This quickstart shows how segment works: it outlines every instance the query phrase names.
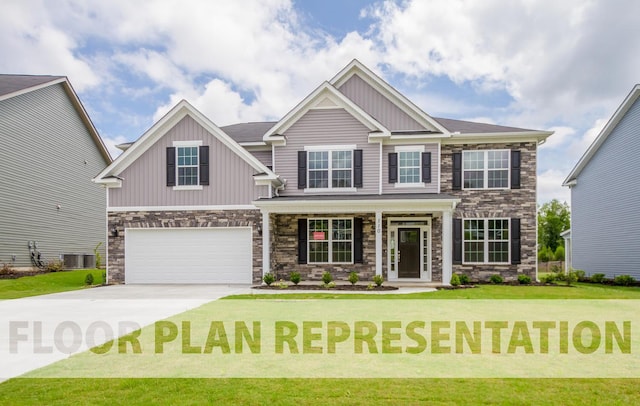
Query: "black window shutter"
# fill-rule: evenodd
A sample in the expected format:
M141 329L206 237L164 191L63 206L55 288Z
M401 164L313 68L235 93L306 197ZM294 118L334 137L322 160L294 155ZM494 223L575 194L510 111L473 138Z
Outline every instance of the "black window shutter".
M516 218L512 218L511 221L511 264L521 264L521 241L520 219Z
M363 152L360 148L353 151L354 167L354 187L359 188L363 188Z
M518 150L511 150L511 189L520 189L521 177L521 152Z
M306 188L307 178L307 151L298 151L298 189L302 189Z
M175 162L176 156L176 147L166 147L166 186L176 186L176 166Z
M200 185L209 185L209 146L199 146L199 169Z
M453 264L462 264L462 219L453 219Z
M299 218L298 221L298 264L307 264L307 218Z
M462 152L452 153L452 167L453 171L452 188L454 190L461 190L462 186Z
M398 166L398 154L396 153L389 153L388 155L389 167L388 179L389 183L393 183L392 184L397 182Z
M354 231L353 229L354 240L353 255L354 263L363 263L363 218L354 218Z
M422 155L422 182L427 183L431 183L431 152L423 152Z

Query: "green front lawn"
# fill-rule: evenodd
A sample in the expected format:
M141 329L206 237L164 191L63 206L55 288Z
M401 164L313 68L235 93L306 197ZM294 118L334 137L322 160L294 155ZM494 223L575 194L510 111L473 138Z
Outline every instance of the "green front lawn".
M623 405L640 404L640 379L395 379L123 379L33 379L17 378L0 384L0 404L129 404L133 405L162 404L231 404L254 405L270 404L277 405L350 404L357 405L382 404L491 405L495 404L512 405ZM236 296L231 299L275 299L290 299L335 297L341 299L367 298L386 299L412 298L437 299L550 299L640 299L640 289L586 284L578 284L574 287L506 286L485 285L474 289L448 290L421 294L403 295L360 295L326 294L258 295Z
M13 299L61 292L81 289L86 287L85 282L86 275L89 273L93 274L94 280L94 284L100 284L103 280L103 270L93 269L89 270L81 270L67 271L43 274L32 276L27 276L15 279L0 279L0 299Z

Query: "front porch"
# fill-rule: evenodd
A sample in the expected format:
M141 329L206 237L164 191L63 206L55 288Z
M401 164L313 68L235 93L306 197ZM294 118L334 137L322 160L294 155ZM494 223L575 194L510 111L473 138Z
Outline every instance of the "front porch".
M287 280L292 272L300 273L303 281L320 281L324 272L330 272L335 281L346 281L351 272L357 272L361 282L372 281L375 275L381 275L385 281L392 283L404 283L448 285L452 271L452 214L458 200L447 196L428 194L393 196L308 196L293 198L284 197L260 200L254 203L262 212L263 264L263 273L272 272L278 280Z

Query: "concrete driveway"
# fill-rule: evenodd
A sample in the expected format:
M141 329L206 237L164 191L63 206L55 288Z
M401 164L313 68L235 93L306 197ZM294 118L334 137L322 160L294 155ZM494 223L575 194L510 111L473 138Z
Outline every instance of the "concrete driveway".
M15 377L58 361L160 320L200 306L204 304L228 295L251 293L250 285L116 285L12 300L0 300L0 381Z

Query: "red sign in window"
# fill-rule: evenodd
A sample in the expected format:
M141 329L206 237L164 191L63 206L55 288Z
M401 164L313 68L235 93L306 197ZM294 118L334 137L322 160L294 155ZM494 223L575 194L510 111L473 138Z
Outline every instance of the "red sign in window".
M321 231L314 231L313 234L313 240L325 240L325 232Z

